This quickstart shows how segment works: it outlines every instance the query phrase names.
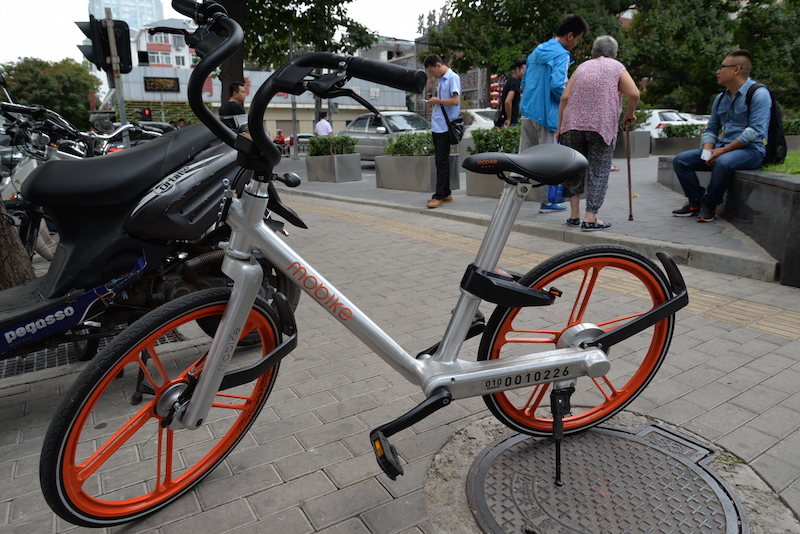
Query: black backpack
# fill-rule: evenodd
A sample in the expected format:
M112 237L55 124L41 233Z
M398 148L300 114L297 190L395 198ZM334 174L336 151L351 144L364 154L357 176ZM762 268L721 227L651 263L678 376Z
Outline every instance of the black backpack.
M770 112L770 121L766 141L766 152L764 164L779 164L783 162L787 154L787 145L783 130L782 112L771 91L767 88L772 99L772 104ZM754 83L748 90L746 94L746 104L748 108L748 114L753 93L758 89L766 86L761 83Z

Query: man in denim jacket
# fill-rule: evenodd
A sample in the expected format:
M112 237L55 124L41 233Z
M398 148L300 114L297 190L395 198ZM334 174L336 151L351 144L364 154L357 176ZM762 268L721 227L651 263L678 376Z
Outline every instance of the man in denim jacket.
M687 151L676 156L673 161L673 167L689 201L682 208L672 211L675 216L697 216L697 222L709 222L714 221L716 206L723 202L723 196L737 170L756 169L762 165L766 153L765 142L770 122L771 98L768 88L759 88L754 92L749 108L746 104L746 92L755 82L749 78L751 67L751 54L746 50L737 50L727 56L716 72L717 82L727 88L715 100L707 127L702 137L702 149ZM699 185L696 170L711 170L711 179L707 189Z

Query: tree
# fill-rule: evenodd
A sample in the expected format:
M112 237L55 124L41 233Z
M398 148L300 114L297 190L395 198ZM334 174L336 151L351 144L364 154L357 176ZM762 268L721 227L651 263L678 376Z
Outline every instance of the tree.
M754 0L747 3L740 11L737 18L738 24L734 32L734 38L739 47L749 50L753 56L753 70L750 77L768 85L782 107L800 111L800 84L797 73L800 68L800 42L797 38L797 30L800 26L800 2L796 0Z
M88 129L89 92L98 90L101 82L90 73L87 67L68 58L55 63L33 58L24 58L16 63L9 63L2 65L9 91L17 103L28 105L42 105L57 112L80 129Z
M473 67L486 69L491 73L508 73L515 61L528 56L537 45L554 37L559 23L568 13L577 13L585 18L590 27L590 35L583 39L572 53L578 64L589 57L594 36L609 34L616 37L620 34L619 15L629 4L616 0L568 0L555 4L546 0L454 0L449 7L446 21L440 29L430 28L427 34L429 48L423 54L435 53L444 58L446 63L457 72L466 72Z
M290 0L285 3L273 3L262 0L221 0L221 4L225 6L230 16L245 29L245 42L241 54L234 57L223 63L220 76L223 88L223 102L228 101L227 88L231 82L243 80L243 62L265 69L277 68L289 59L289 33L291 28L296 50L313 51L328 51L336 53L352 53L361 48L368 47L376 41L376 35L347 16L346 5L353 0Z
M715 77L715 73L721 59L734 48L733 31L737 23L733 15L740 4L735 0L702 0L698 2L676 2L672 0L640 0L636 5L637 11L629 28L624 31L626 46L620 49L619 59L628 66L635 79L650 78L642 99L651 105L671 95L675 101L686 103L697 112L706 113L714 97L720 90Z
M33 266L26 253L15 227L11 224L4 205L0 202L0 290L16 286L33 279L35 275Z

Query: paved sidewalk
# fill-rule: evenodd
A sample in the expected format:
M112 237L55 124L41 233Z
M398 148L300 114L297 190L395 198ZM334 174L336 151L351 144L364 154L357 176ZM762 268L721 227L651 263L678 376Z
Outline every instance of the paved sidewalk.
M628 197L627 164L625 159L613 159L620 171L610 173L608 193L599 214L599 219L613 224L612 228L604 231L586 232L566 226L567 212L539 214L539 202L526 201L518 217L516 231L574 244L612 242L628 245L652 254L658 250L667 250L678 263L711 271L769 281L774 280L777 261L750 238L722 218L718 218L712 223L698 223L692 218L674 217L671 212L685 203L685 197L656 182L659 156L631 159L632 205L634 221L628 221L630 211ZM291 160L286 158L275 172L297 172L304 181L297 189L281 188L288 195L306 195L358 202L365 202L433 216L454 218L479 224L491 217L497 204L496 199L466 195L466 173L461 173L461 189L453 191L454 201L432 211L424 207L430 194L377 188L375 184L375 168L373 162L362 162L362 181L331 183L306 181L305 159ZM581 217L586 204L581 201Z
M435 534L426 512L423 490L430 459L456 431L489 414L480 398L459 401L393 438L407 473L393 483L379 471L369 444L368 430L393 419L422 401L422 395L327 314L303 296L297 314L301 345L282 364L276 387L247 439L194 491L152 517L111 530L116 533L216 533ZM631 410L693 432L749 463L800 517L800 289L683 266L681 270L691 291L689 307L679 313L671 352L654 382L632 406ZM464 267L474 259L484 228L453 217L434 217L369 203L358 204L287 195L283 197L309 225L310 230L290 229L289 243L413 355L439 340L456 300ZM34 373L0 381L0 531L25 533L84 532L55 518L45 504L38 487L38 457L45 431L57 404L84 364L77 364L56 372ZM574 244L513 231L502 265L524 272L549 255L571 248ZM732 253L737 238L723 231L707 240L730 243ZM628 208L620 215L604 218L625 228ZM662 191L664 207L672 209L675 194ZM451 213L467 201L457 194ZM476 351L477 337L466 344L465 350ZM528 208L522 217L541 218ZM642 208L642 227L651 216Z

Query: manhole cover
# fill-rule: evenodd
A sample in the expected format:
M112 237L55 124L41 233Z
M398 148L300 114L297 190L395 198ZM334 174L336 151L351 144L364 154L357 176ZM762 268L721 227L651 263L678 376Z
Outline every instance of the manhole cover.
M743 508L727 486L705 467L713 458L711 450L659 426L650 423L632 432L602 427L566 438L562 447L563 467L563 486L557 487L554 481L555 467L553 442L518 434L502 438L483 451L472 465L467 480L467 497L475 518L483 530L490 533L553 534L695 533L748 534L749 528Z

